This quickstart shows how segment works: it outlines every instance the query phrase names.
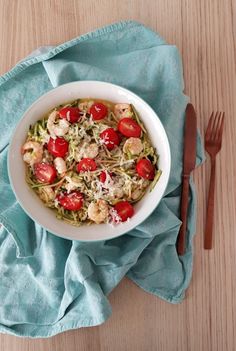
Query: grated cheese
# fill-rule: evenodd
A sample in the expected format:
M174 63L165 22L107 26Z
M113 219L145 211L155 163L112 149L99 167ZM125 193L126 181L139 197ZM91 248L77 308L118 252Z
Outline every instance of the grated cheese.
M70 121L70 111L67 111L66 116L67 121Z
M109 223L116 224L118 224L122 222L121 218L118 214L116 210L114 208L110 208L109 213Z

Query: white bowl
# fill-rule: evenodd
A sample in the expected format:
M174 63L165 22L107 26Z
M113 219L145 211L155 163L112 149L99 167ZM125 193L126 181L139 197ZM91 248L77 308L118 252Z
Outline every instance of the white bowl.
M149 216L159 203L165 191L169 178L171 162L169 143L163 126L153 109L139 97L130 91L119 86L108 83L96 81L79 81L63 85L50 91L41 97L29 107L19 122L14 132L9 149L8 158L8 171L12 187L19 202L27 214L34 220L49 231L55 235L69 239L87 241L92 241L103 240L117 237L129 231L137 226ZM131 103L134 105L141 117L149 134L152 143L159 155L159 167L162 171L161 177L152 192L147 191L144 197L135 206L135 215L128 221L115 226L114 227L108 224L96 224L88 226L75 227L56 218L55 213L51 210L45 207L43 203L25 181L25 167L20 150L26 138L29 126L33 124L51 109L60 104L80 98L87 98L89 97L99 99L109 100L117 103L120 102Z

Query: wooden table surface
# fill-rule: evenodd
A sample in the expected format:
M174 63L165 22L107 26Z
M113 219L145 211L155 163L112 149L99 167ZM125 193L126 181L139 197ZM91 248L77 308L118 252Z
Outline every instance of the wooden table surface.
M215 221L215 242L214 249L208 252L203 250L203 235L206 207L206 197L209 181L209 162L195 172L194 176L198 193L198 207L197 234L195 238L195 250L193 278L185 300L181 305L171 305L145 292L126 279L109 295L113 310L112 317L102 326L66 332L50 339L28 340L0 334L0 351L24 351L31 350L58 351L87 350L122 351L126 350L171 351L230 351L236 350L236 239L235 231L236 223L235 201L236 177L235 147L236 129L236 2L231 0L67 0L0 0L0 74L2 74L37 47L44 45L56 45L86 32L119 20L133 19L142 22L160 33L169 43L176 44L183 58L185 89L196 109L198 117L198 126L203 134L212 110L222 110L226 112L226 126L222 151L217 160L217 173Z

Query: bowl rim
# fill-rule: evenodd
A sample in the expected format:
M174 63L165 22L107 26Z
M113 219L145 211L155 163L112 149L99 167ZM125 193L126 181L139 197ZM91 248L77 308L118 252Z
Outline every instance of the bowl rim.
M13 131L10 139L8 152L7 159L7 169L11 187L17 200L24 211L31 219L45 229L50 233L57 236L68 240L72 240L84 242L94 242L98 241L110 240L118 237L124 235L133 230L142 223L150 216L160 203L165 194L166 189L168 185L170 177L171 165L171 156L170 145L166 131L159 117L152 107L144 100L138 95L134 93L128 89L113 83L103 81L95 80L83 80L79 81L75 81L63 84L51 89L42 95L31 104L23 113L21 117L17 123ZM93 85L96 84L100 85L104 85L120 89L127 94L135 99L137 99L144 105L149 108L159 121L162 127L166 144L167 152L167 163L168 167L165 173L166 182L164 187L163 187L161 196L158 202L147 213L143 219L137 224L130 229L121 233L112 235L107 238L87 239L73 238L51 230L40 222L32 215L28 211L22 202L23 202L18 195L17 191L15 189L10 168L11 168L11 164L10 157L14 147L13 140L16 135L18 128L22 121L29 112L39 103L47 97L48 98L58 90L63 89L68 86L71 86L80 84L84 84L84 83Z

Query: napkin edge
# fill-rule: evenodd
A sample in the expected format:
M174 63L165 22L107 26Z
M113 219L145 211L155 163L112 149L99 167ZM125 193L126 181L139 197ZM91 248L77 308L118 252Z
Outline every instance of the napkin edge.
M137 21L133 20L122 20L96 29L76 37L70 40L56 46L52 46L48 45L51 50L46 53L40 54L32 58L32 53L27 56L25 60L19 60L14 67L4 74L0 76L0 86L5 83L11 78L15 78L15 75L19 73L28 67L28 66L36 64L49 59L80 42L82 42L88 39L96 38L102 35L116 31L120 31L127 28L128 25L130 28L137 27L143 27L147 29L154 34L159 37L163 44L166 44L165 40L157 33L147 26Z

